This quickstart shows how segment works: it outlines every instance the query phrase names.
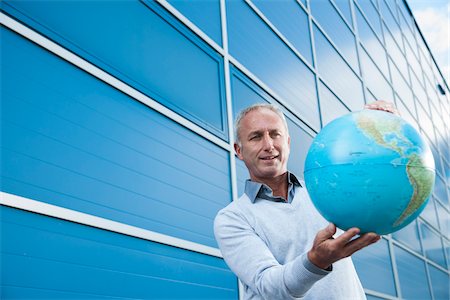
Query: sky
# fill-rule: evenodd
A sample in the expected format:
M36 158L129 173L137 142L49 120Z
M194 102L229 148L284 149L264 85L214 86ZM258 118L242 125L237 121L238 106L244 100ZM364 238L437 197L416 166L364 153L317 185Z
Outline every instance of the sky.
M450 0L407 0L419 27L440 69L446 80L449 87L450 85Z

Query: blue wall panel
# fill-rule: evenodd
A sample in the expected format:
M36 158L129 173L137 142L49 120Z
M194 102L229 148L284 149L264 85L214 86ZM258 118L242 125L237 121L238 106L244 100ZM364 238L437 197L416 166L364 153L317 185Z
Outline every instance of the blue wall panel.
M3 9L44 34L158 101L223 138L227 138L223 72L223 63L220 55L214 52L199 38L192 33L151 0L144 4L137 1L8 1L1 4Z
M229 159L227 152L107 85L11 32L2 28L2 51L1 68L8 76L2 77L2 190L8 192L76 210L215 247L212 225L216 212L231 201Z
M1 206L0 210L1 222L1 299L29 298L58 299L94 299L120 298L159 299L167 298L216 299L237 299L237 280L222 259L135 238L36 214Z

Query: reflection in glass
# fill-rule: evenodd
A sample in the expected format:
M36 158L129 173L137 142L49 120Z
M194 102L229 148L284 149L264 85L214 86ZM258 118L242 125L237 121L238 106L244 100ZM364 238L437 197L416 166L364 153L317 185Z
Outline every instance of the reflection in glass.
M276 1L258 0L253 0L253 2L257 7L269 20L289 41L312 66L312 51L308 19L307 15L301 7L293 0L280 0Z
M434 297L434 299L439 300L446 300L450 299L450 286L449 288L450 280L449 275L429 264L428 266L430 275L432 288Z
M382 38L381 27L380 18L377 11L372 2L373 1L367 0L358 0L358 3L373 29L381 40Z
M344 16L344 17L348 23L348 24L352 24L351 10L350 6L350 2L347 0L333 0L333 1Z
M380 99L384 99L388 101L392 101L393 97L393 92L391 86L377 67L367 54L365 50L361 48L360 54L362 65L363 74L365 79L365 82L367 86L375 96L375 98Z
M394 284L394 280L388 246L388 242L384 239L381 239L380 241L355 253L352 257L354 264L364 288L365 288L395 296L396 294L396 290Z
M359 10L360 9L355 9L357 21L358 29L359 36L361 40L364 47L372 58L374 60L385 76L388 76L388 70L386 54L385 50L380 41L372 30L369 26Z
M182 0L167 0L172 5L203 31L217 43L217 44L222 45L221 23L220 8L220 0L198 0L194 1Z
M230 53L241 63L269 87L285 101L293 110L299 116L313 128L317 130L320 128L319 114L318 107L314 76L310 69L301 61L251 8L244 1L226 1L227 10L229 45Z
M399 241L406 245L411 249L420 254L422 253L421 249L419 233L418 232L417 223L418 222L414 221L413 222L409 224L400 230L392 234L392 237L398 241Z
M431 298L425 267L425 262L419 258L397 246L394 246L394 251L402 296L405 299L427 299Z
M436 212L435 208L434 201L433 197L431 197L430 196L429 201L420 215L423 218L427 221L433 226L437 229L439 229L438 221L437 219Z
M339 97L352 111L361 109L364 103L361 80L353 73L351 69L338 54L318 28L314 25L314 34L318 69L321 76L330 87Z
M320 107L322 118L322 126L324 126L336 118L345 114L349 113L349 109L333 94L320 80L319 85L319 95Z
M356 72L359 73L357 61L355 38L353 34L339 15L331 3L327 0L323 0L321 1L310 1L312 14L331 39L338 49Z
M445 256L444 257L443 247L440 236L429 228L425 223L419 222L421 230L422 236L422 243L426 257L430 259L441 266L446 267Z

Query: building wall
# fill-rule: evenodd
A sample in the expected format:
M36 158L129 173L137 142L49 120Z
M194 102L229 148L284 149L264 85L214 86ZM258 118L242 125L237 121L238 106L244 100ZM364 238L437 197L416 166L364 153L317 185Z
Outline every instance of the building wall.
M256 102L278 103L285 111L292 140L289 169L302 177L304 157L315 134L331 120L376 99L394 100L402 116L421 132L430 145L436 161L436 184L428 205L417 221L354 256L354 262L369 299L449 299L450 219L449 89L424 42L406 3L400 0L246 1L144 1L1 1L1 127L1 298L147 298L238 299L238 281L222 259L213 235L212 224L216 212L241 194L248 174L244 165L233 154L233 120L239 109ZM438 84L445 90L446 96L439 93Z

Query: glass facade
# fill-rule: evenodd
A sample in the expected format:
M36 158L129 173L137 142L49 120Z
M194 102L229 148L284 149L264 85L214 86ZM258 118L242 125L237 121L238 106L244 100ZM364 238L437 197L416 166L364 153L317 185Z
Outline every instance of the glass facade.
M257 102L276 103L285 111L291 136L290 170L302 178L304 159L314 136L334 118L362 108L365 103L378 99L394 101L402 117L418 129L429 143L436 163L436 183L428 204L418 219L400 231L383 237L380 242L356 254L354 262L368 299L449 299L450 265L450 92L404 0L280 0L276 2L260 0L76 1L6 1L1 2L2 26L1 32L2 170L2 191L147 230L195 244L200 250L194 253L165 244L171 254L167 264L155 263L162 273L146 275L185 282L188 272L202 278L179 290L171 283L170 288L190 298L217 298L238 299L238 283L219 257L212 259L202 246L218 249L212 233L212 221L217 211L241 194L248 174L244 164L236 158L233 150L232 121L240 109ZM8 208L4 213L4 234L12 240L15 233L50 235L42 224L50 221ZM34 279L29 275L29 283L2 271L2 296L31 297ZM32 243L22 243L20 250L2 236L2 244L9 243L8 249L2 247L2 261L9 271L27 264L20 256ZM69 222L71 233L85 232L90 245L104 234ZM82 297L68 292L71 286L61 282L59 294L42 293L42 297ZM63 252L73 247L69 238L62 244L58 243L55 230L48 245L58 245ZM138 250L121 248L120 259L125 260ZM156 280L152 284L156 296L161 297L170 290L163 291ZM42 253L33 261L37 269L45 267ZM25 227L29 219L38 224L35 234ZM118 251L113 244L101 238L108 251ZM121 293L111 294L93 289L91 293L119 297ZM125 235L115 234L110 237L121 243ZM174 258L182 260L187 267L179 268ZM46 42L29 41L37 34ZM139 240L135 240L136 248L147 247ZM84 62L68 61L71 54ZM70 264L79 265L81 261L71 258ZM100 78L96 69L107 74ZM150 297L143 291L138 297ZM49 284L42 276L41 285ZM64 265L55 268L64 272ZM21 225L13 220L20 217ZM85 259L90 256L85 248Z

